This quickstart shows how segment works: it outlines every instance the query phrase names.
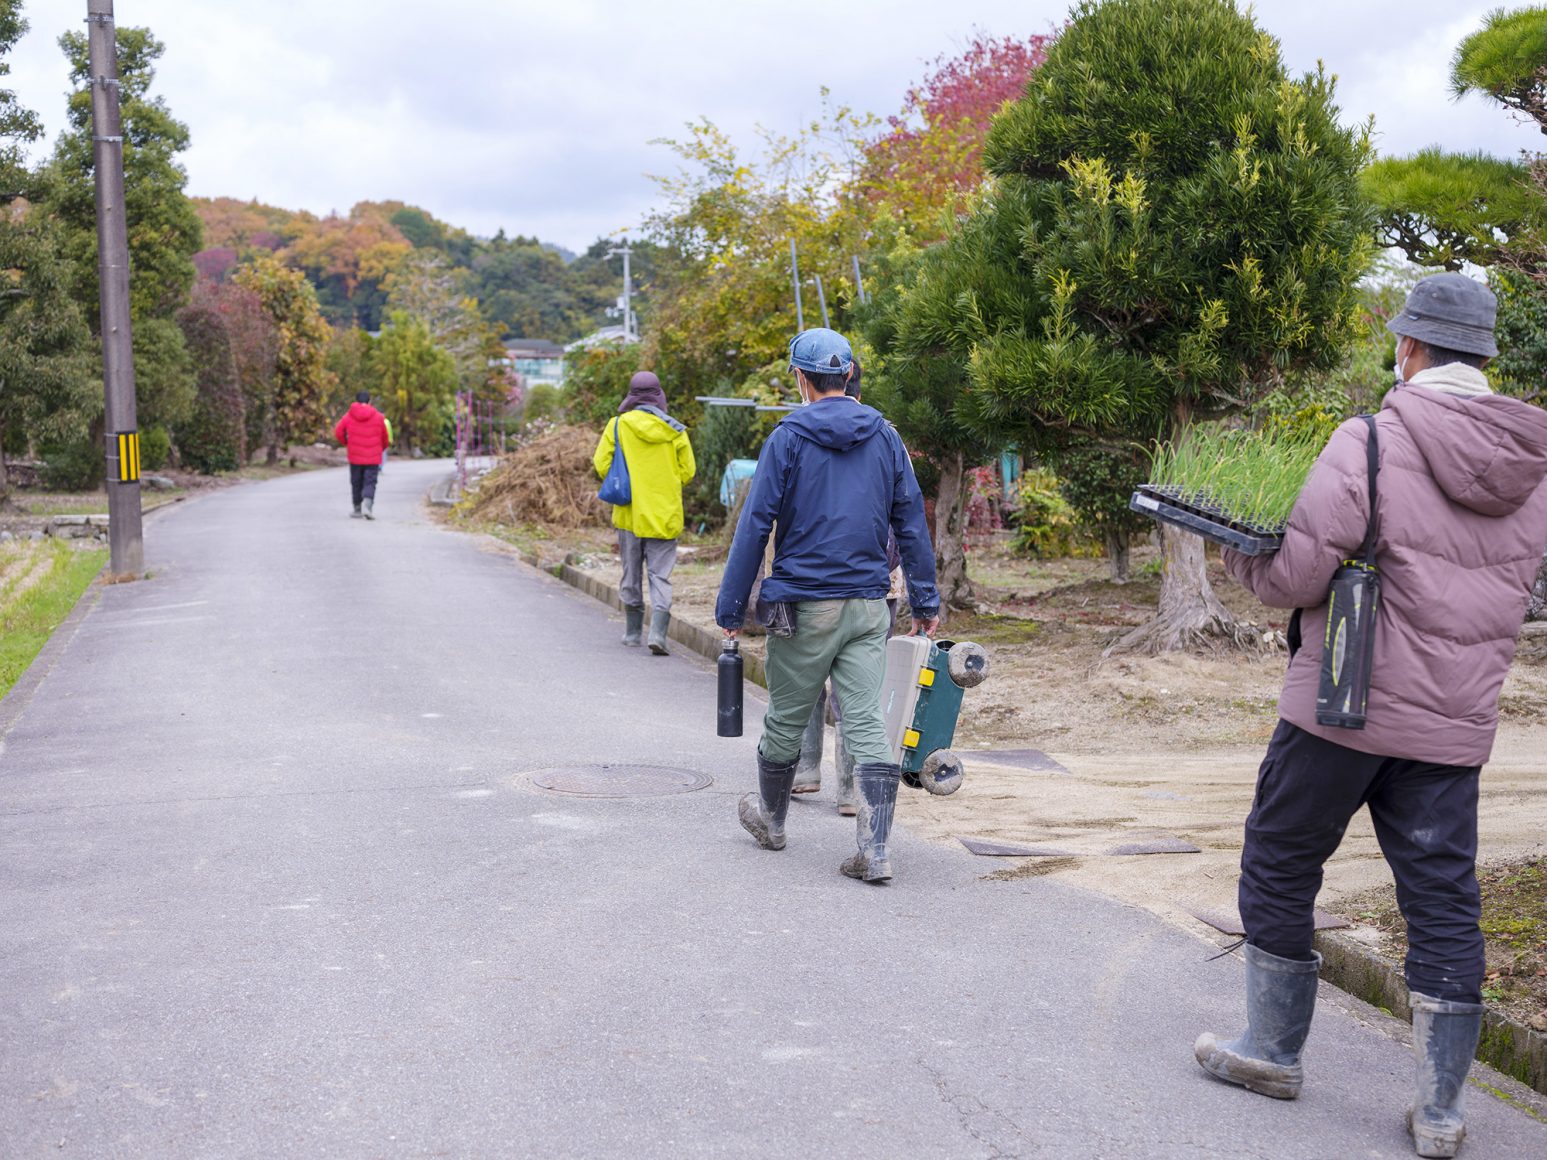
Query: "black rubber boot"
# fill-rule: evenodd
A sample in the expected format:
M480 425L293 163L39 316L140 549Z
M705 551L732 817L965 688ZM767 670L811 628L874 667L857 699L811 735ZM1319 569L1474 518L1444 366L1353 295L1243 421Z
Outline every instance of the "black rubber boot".
M622 638L622 643L627 646L637 646L641 644L643 628L644 605L633 606L625 605L623 610L625 615L625 632Z
M759 778L759 792L745 794L739 802L738 811L741 824L766 850L782 850L786 845L785 826L797 762L773 763L768 761L758 752L757 759Z
M655 655L668 655L667 644L667 636L671 615L669 611L656 609L652 611L651 625L648 640L648 646L651 653Z
M1296 1099L1304 1082L1300 1054L1310 1028L1315 1005L1321 955L1313 952L1313 961L1299 961L1280 958L1249 944L1245 945L1248 1028L1239 1038L1221 1044L1213 1033L1204 1033L1195 1043L1195 1055L1202 1068L1215 1077L1276 1099Z
M900 766L890 763L860 763L853 768L859 801L857 820L858 852L841 864L840 871L847 876L872 883L884 883L892 878L887 848L900 777Z
M837 774L836 808L839 816L852 817L857 815L857 793L855 783L855 761L848 752L842 738L841 727L837 732L835 747L835 763Z
M803 735L793 792L799 794L819 792L821 785L821 770L825 737L826 693L825 687L817 698Z
M1465 1080L1476 1050L1484 1014L1483 1005L1435 999L1415 992L1410 994L1416 1071L1416 1099L1408 1117L1409 1132L1413 1136L1416 1153L1422 1157L1456 1157L1465 1135L1461 1100Z

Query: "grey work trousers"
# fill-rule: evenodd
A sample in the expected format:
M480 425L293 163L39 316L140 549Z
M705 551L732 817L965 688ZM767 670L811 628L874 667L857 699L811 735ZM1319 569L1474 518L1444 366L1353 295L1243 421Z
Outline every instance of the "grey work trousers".
M669 611L672 599L671 574L675 564L677 549L677 540L642 538L620 527L617 532L622 571L618 594L624 606L643 606L643 574L648 573L651 607L656 611Z

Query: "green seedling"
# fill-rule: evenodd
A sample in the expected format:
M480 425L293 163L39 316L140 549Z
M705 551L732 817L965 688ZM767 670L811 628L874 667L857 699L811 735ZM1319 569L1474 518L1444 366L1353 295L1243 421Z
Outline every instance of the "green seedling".
M1264 431L1194 428L1183 439L1158 445L1152 456L1151 485L1181 501L1216 513L1234 523L1264 533L1281 533L1311 468L1326 442L1321 436L1278 429Z

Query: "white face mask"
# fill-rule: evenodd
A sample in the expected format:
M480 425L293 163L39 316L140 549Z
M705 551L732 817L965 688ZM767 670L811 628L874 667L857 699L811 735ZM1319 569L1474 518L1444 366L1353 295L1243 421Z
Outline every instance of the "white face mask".
M1394 375L1396 384L1400 385L1406 382L1405 369L1406 357L1402 355L1402 344L1408 340L1404 337L1399 339L1394 368Z

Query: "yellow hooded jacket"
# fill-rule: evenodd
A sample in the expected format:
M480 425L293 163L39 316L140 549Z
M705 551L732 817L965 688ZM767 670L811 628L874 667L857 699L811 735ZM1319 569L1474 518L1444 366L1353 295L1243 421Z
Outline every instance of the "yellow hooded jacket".
M616 426L630 477L632 503L613 507L613 525L641 538L674 539L681 534L684 522L681 488L694 477L696 467L693 453L685 427L654 407L636 407L620 416ZM598 477L605 478L615 453L614 421L607 422L592 460Z

